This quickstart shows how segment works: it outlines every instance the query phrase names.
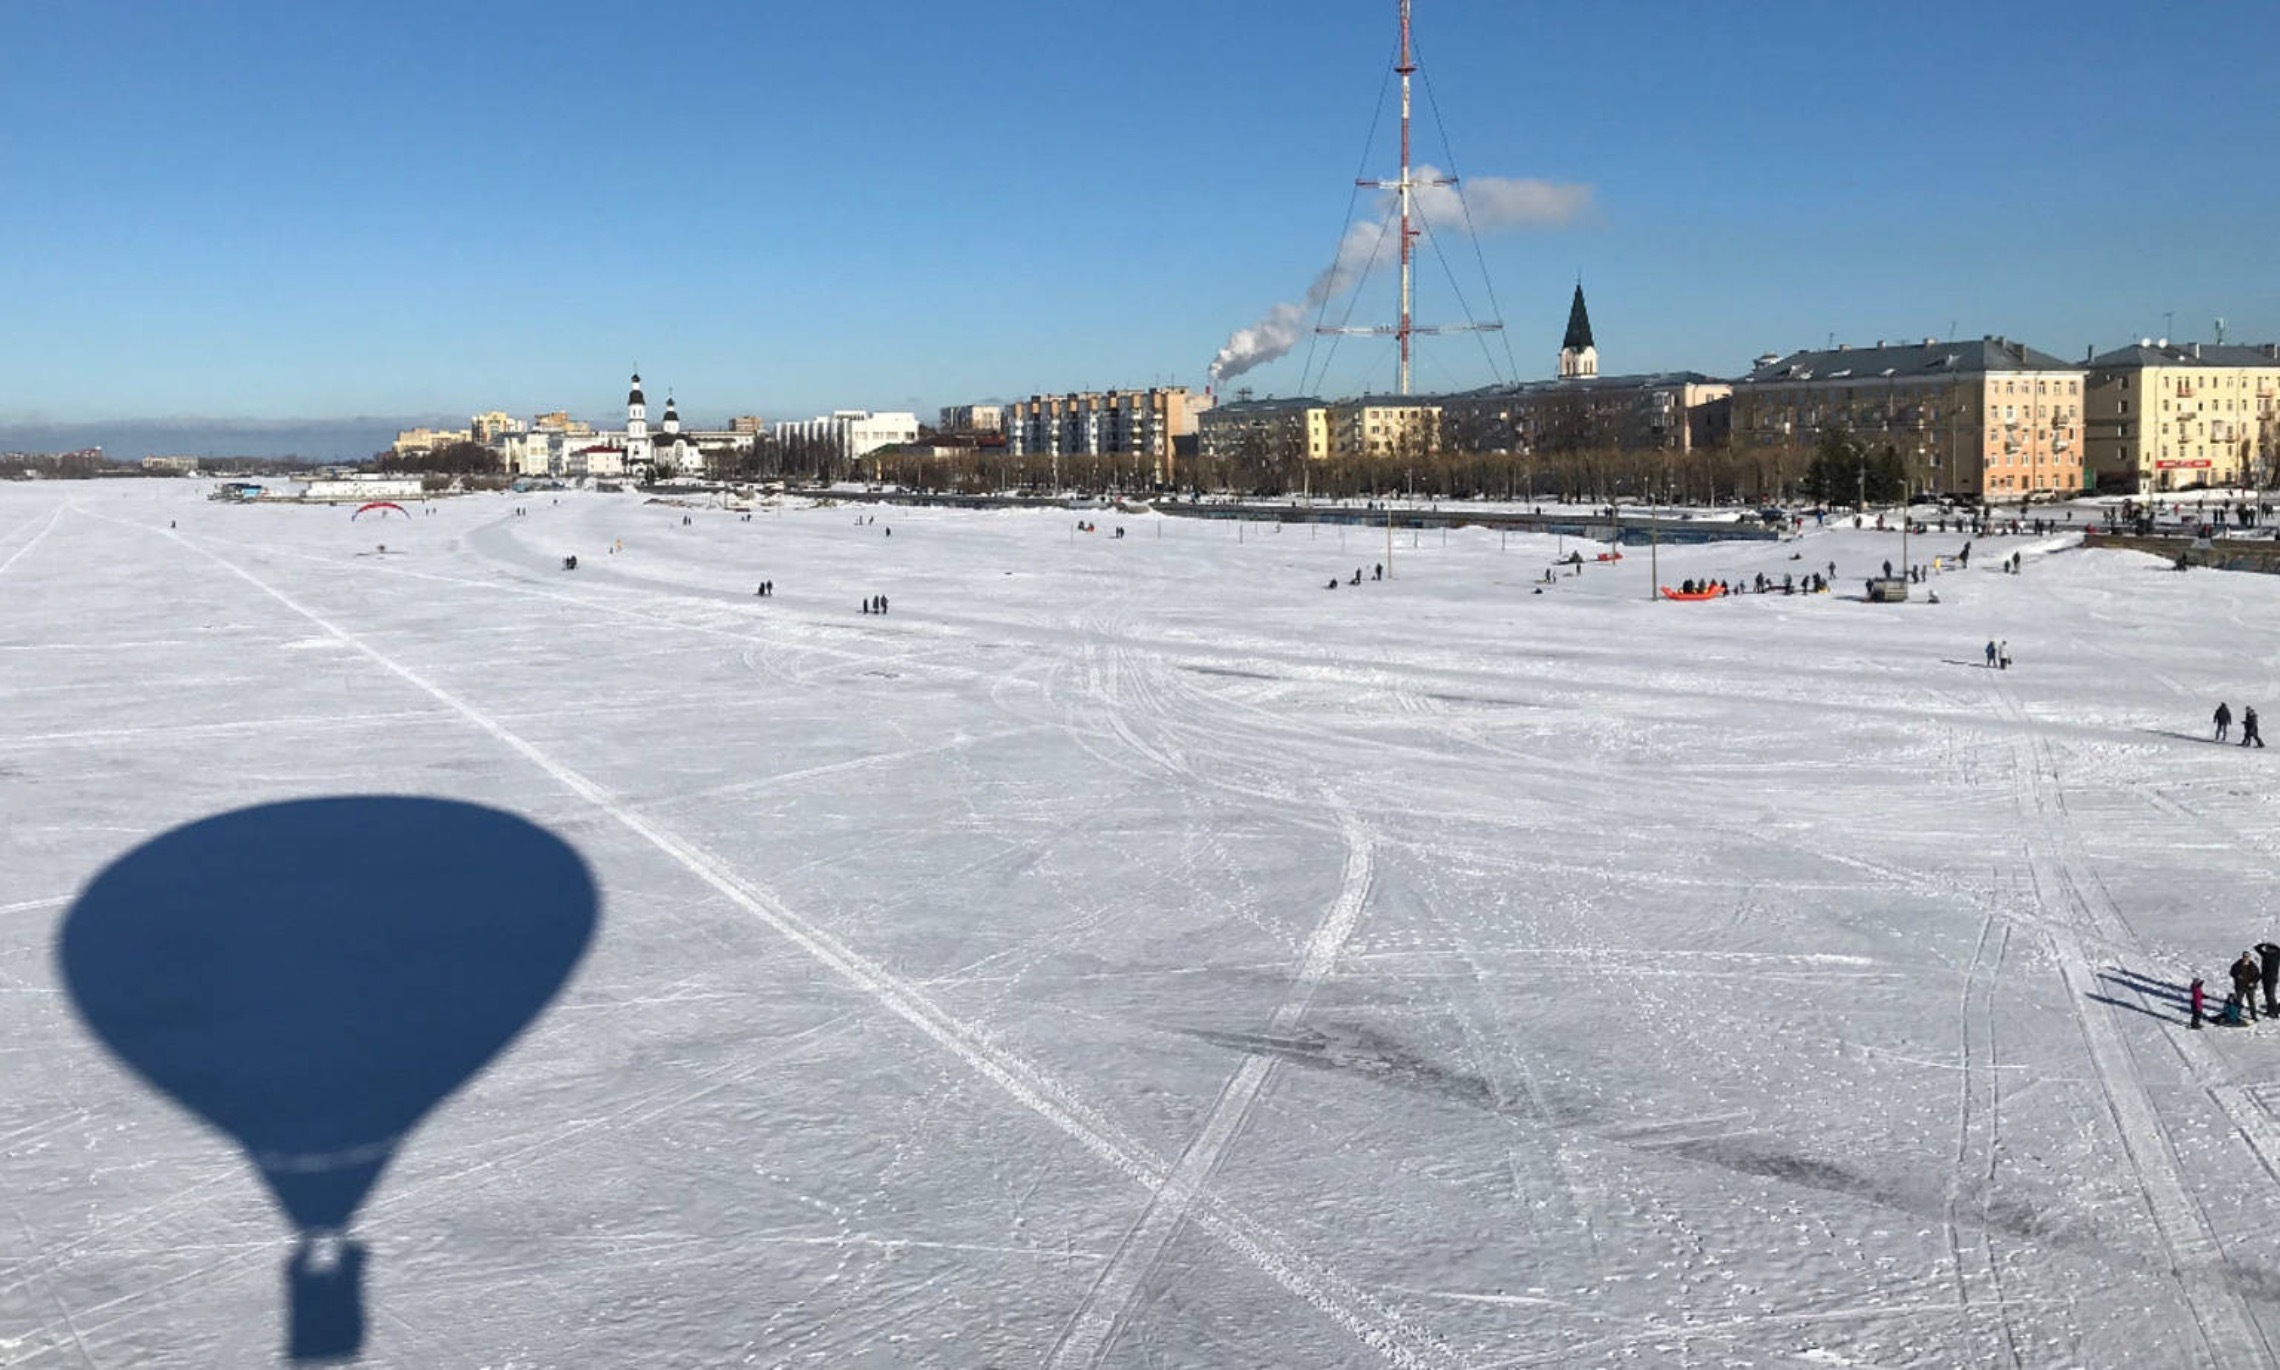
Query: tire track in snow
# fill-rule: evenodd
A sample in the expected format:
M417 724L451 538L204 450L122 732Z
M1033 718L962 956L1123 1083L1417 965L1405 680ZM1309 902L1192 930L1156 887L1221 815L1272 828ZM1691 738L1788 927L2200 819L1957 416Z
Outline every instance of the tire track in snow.
M1958 1086L1955 1159L1942 1212L1953 1265L1961 1336L1959 1364L1995 1364L1998 1335L2003 1357L2016 1367L2023 1363L2001 1284L2000 1268L1989 1217L1998 1153L2000 1080L1996 1067L1994 1027L2000 969L2011 931L1998 910L1989 911L1965 970L1958 1011L1960 1064ZM1977 1190L1977 1238L1967 1243L1957 1218L1968 1188ZM1986 1060L1975 1068L1974 1034L1984 1030ZM1974 1288L1985 1291L1987 1302L1974 1303Z
M54 529L70 505L61 505L51 514L46 523L31 539L0 563L0 575L4 575L8 570L42 543Z
M1278 1058L1256 1052L1248 1054L1226 1085L1165 1185L1158 1189L1074 1314L1048 1359L1048 1367L1097 1366L1115 1342L1145 1282L1185 1224L1203 1186L1207 1184L1275 1072ZM1348 814L1343 814L1347 856L1338 893L1308 941L1293 980L1267 1026L1268 1034L1287 1034L1298 1026L1320 984L1332 972L1366 905L1374 865L1373 836Z
M712 856L626 805L601 785L559 761L485 713L219 554L176 538L176 543L190 547L402 680L429 695L672 860L1060 1131L1105 1165L1157 1196L1178 1180L1178 1197L1188 1219L1389 1362L1406 1370L1449 1360L1437 1340L1408 1325L1365 1291L1305 1257L1288 1242L1171 1166L1021 1056L995 1043L983 1029L958 1019L899 976L866 958ZM1336 946L1312 941L1299 973L1318 982L1335 961ZM1358 895L1343 924L1348 934L1361 906Z
M2134 934L2090 871L2073 833L2047 744L2014 696L1991 678L1988 691L2021 742L2012 786L2037 906L2060 902L2043 931L2051 943L2072 1013L2086 1045L2109 1114L2209 1360L2216 1366L2267 1365L2272 1359L2257 1322L2224 1272L2225 1258L2214 1225L2184 1183L2170 1141L2139 1070L2110 1013L2087 1008L2103 990L2081 937L2085 931L2115 946L2135 946Z

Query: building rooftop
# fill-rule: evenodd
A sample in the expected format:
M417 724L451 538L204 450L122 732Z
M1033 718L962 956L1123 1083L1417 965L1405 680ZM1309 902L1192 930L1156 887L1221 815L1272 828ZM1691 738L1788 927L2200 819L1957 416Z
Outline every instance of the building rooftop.
M1222 418L1237 418L1253 414L1261 415L1300 409L1326 407L1326 402L1316 396L1225 401L1204 412Z
M1451 399L1570 392L1614 391L1676 387L1685 385L1726 384L1722 379L1692 370L1623 375L1534 380L1488 386L1446 397Z
M2025 370L2081 371L2084 364L2069 362L2007 338L1989 335L1975 341L1925 341L1921 343L1800 351L1756 367L1737 383L1774 383L1816 380L1910 378Z
M2169 366L2258 367L2269 368L2280 364L2280 345L2271 344L2251 345L2153 342L2142 340L2135 344L2093 357L2089 365L2100 368L2127 368Z

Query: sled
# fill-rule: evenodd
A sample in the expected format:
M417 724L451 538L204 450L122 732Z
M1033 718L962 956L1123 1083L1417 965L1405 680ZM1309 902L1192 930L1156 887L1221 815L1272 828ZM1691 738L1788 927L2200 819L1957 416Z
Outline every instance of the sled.
M1622 554L1618 551L1613 552L1597 554L1594 559L1599 562L1611 562L1623 560Z
M1660 591L1665 598L1675 601L1687 602L1704 601L1722 597L1727 592L1714 588L1704 591L1684 592L1675 590L1668 586L1661 586Z

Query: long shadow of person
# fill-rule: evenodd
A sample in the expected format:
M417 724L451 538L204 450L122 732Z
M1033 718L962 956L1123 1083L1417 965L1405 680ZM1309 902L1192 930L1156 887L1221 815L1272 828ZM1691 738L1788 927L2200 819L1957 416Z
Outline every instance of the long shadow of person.
M129 852L99 874L68 912L56 952L79 1015L133 1072L236 1141L300 1234L286 1269L289 1355L298 1362L354 1356L363 1344L362 1247L345 1234L363 1200L420 1118L480 1070L546 1007L583 955L598 922L595 886L584 861L560 839L522 819L490 808L429 798L356 796L286 802L233 811L174 829Z

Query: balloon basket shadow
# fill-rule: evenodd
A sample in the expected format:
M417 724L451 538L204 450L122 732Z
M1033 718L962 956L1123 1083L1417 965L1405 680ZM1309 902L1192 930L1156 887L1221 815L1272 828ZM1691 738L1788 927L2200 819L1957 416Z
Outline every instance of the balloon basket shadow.
M295 1363L324 1363L353 1359L361 1350L364 1339L363 1279L367 1252L361 1243L326 1233L306 1235L286 1263L287 1357Z

